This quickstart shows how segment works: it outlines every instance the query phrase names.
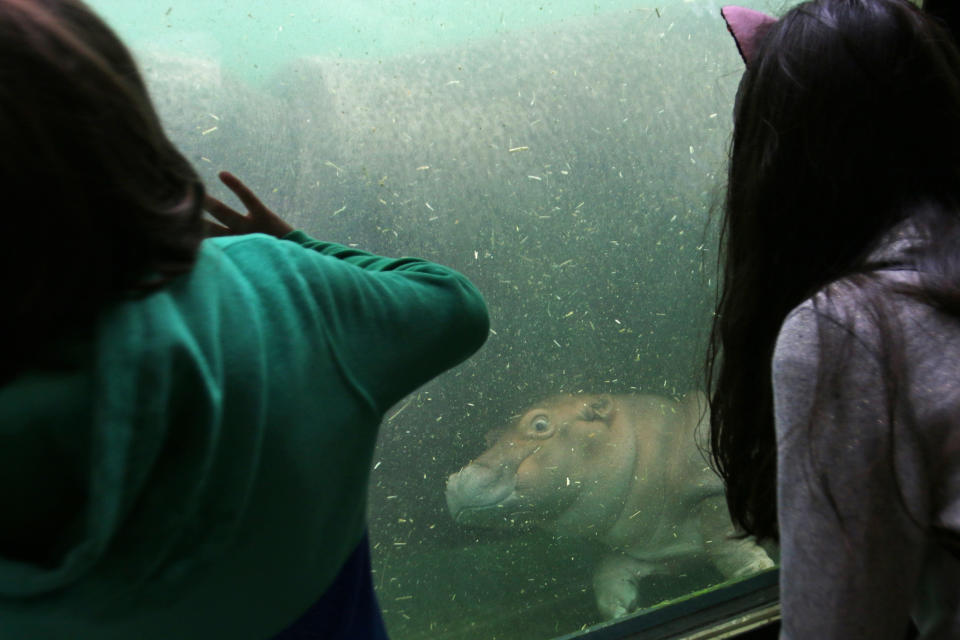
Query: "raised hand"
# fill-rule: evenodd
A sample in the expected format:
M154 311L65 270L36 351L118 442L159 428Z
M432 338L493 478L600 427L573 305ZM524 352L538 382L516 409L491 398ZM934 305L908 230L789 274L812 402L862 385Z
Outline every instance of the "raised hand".
M217 174L220 179L240 200L247 209L246 215L239 212L217 199L209 195L205 197L204 207L220 224L207 220L207 236L239 235L253 233L265 233L279 238L294 230L292 226L264 205L252 191L239 179L231 173L224 171Z

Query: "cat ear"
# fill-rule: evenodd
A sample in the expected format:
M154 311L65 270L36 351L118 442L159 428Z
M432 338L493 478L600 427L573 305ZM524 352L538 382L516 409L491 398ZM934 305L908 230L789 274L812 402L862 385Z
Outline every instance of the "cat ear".
M726 23L728 29L735 41L742 58L748 67L753 61L758 44L760 40L772 24L776 22L775 18L759 11L737 6L726 6L721 8L721 14Z

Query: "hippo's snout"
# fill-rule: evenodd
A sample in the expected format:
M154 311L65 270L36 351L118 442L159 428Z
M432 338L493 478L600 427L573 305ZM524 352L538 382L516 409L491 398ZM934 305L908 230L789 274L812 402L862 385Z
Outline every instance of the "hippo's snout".
M515 499L516 479L515 474L507 474L503 468L494 468L474 462L448 478L446 490L446 499L448 508L454 520L460 524L496 524L490 520L502 518L502 509Z

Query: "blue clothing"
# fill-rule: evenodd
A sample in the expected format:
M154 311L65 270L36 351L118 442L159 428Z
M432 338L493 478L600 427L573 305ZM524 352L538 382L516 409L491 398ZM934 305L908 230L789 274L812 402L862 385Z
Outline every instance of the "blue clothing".
M334 582L314 605L293 624L270 640L387 640L387 633L373 587L368 536L365 536L343 567Z

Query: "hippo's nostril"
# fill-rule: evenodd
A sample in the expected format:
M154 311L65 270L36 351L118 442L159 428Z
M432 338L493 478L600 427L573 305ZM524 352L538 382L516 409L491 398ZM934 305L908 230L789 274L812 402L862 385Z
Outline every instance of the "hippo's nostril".
M472 462L457 473L452 475L448 481L448 491L455 485L461 492L472 493L487 493L490 487L496 485L501 475L499 469L491 467L479 462Z
M493 468L474 462L448 478L446 490L446 499L448 508L452 516L457 520L465 511L480 510L495 507L514 493L516 482L516 475L504 473L502 467Z

